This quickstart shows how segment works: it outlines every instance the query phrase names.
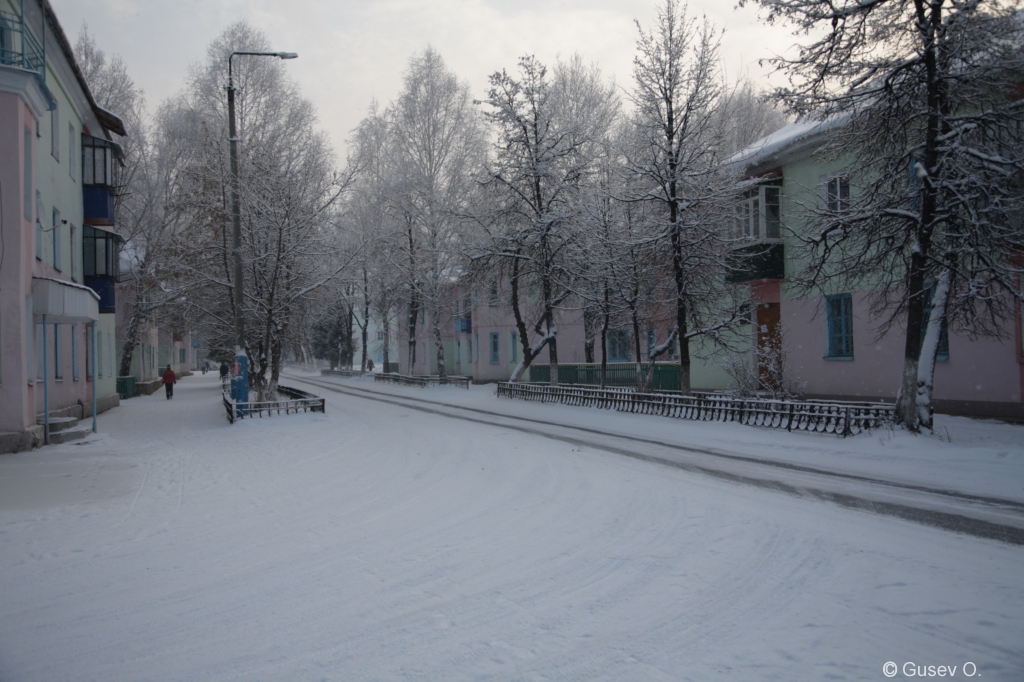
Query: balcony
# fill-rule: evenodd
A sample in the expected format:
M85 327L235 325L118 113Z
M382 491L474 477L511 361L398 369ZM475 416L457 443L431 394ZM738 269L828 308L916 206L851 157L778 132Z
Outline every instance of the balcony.
M110 187L103 185L83 186L84 219L86 224L112 226L114 225L114 197Z
M730 283L740 283L763 279L784 279L784 245L780 242L760 242L736 248L730 251L727 257L727 262L729 270L725 280Z
M25 26L22 17L9 12L0 11L0 34L3 38L0 42L0 65L12 66L35 72L42 81L45 77L45 69L44 53L40 44L33 35Z
M99 295L99 313L113 313L116 311L115 302L115 281L112 277L102 276L86 276L83 283Z

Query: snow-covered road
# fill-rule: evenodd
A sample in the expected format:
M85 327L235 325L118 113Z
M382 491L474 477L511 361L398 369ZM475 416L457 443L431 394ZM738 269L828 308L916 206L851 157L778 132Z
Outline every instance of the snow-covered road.
M956 679L970 661L985 680L1024 679L1024 549L723 480L493 425L462 421L325 391L328 413L225 423L215 376L185 378L169 403L160 394L134 399L100 418L101 436L82 445L62 445L0 458L0 680L360 680L364 679L879 680L885 663L957 666Z

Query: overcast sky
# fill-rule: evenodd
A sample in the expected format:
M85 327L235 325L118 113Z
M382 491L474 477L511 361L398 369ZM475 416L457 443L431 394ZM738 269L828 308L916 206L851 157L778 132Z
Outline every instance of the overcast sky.
M374 97L384 105L396 97L408 58L430 44L439 51L451 69L469 83L476 98L485 95L488 74L504 68L512 72L520 55L533 54L547 64L578 51L587 62L596 62L621 87L630 88L637 19L647 30L656 18L656 0L272 0L50 0L67 35L74 43L84 22L100 47L109 54L118 54L126 61L130 74L146 94L150 109L180 90L188 65L205 58L206 45L235 20L244 19L268 36L275 50L298 52L299 59L286 62L287 68L316 107L323 127L328 131L341 162L348 138ZM784 28L761 25L753 8L734 9L735 0L690 0L690 14L705 13L719 27L726 30L722 45L723 66L732 79L742 70L761 80L769 71L759 68L757 60L785 51L795 41Z

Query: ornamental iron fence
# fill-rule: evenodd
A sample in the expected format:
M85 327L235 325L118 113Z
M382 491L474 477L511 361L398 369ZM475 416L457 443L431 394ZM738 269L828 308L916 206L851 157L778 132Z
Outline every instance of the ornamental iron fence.
M228 421L232 423L239 419L257 416L261 418L265 415L269 417L275 414L296 414L300 412L325 412L325 399L298 389L279 385L276 392L287 399L263 401L236 402L231 399L229 382L224 382L225 388L222 394L223 402L227 413Z
M472 377L464 376L449 375L443 379L439 375L419 376L415 376L396 374L374 374L374 378L375 382L391 383L424 387L434 385L449 385L460 386L468 389Z
M832 401L804 401L757 398L740 398L719 394L705 394L689 395L640 393L621 390L596 389L582 386L562 386L501 382L496 390L499 397L581 406L702 421L736 422L747 425L834 434L847 436L895 424L895 406L887 403Z

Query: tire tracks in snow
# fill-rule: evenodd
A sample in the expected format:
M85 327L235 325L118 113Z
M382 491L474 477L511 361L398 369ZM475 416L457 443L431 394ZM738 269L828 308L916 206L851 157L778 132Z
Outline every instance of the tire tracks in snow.
M510 429L718 478L723 480L831 503L845 508L899 518L919 524L1016 545L1024 545L1024 503L1009 500L820 469L704 448L685 446L656 440L605 432L597 429L519 416L443 402L427 401L288 374L289 379L320 387L343 395L375 401L455 419ZM663 455L638 451L634 443L669 451ZM586 435L599 436L600 440L589 439ZM550 429L563 430L570 433L557 433Z

